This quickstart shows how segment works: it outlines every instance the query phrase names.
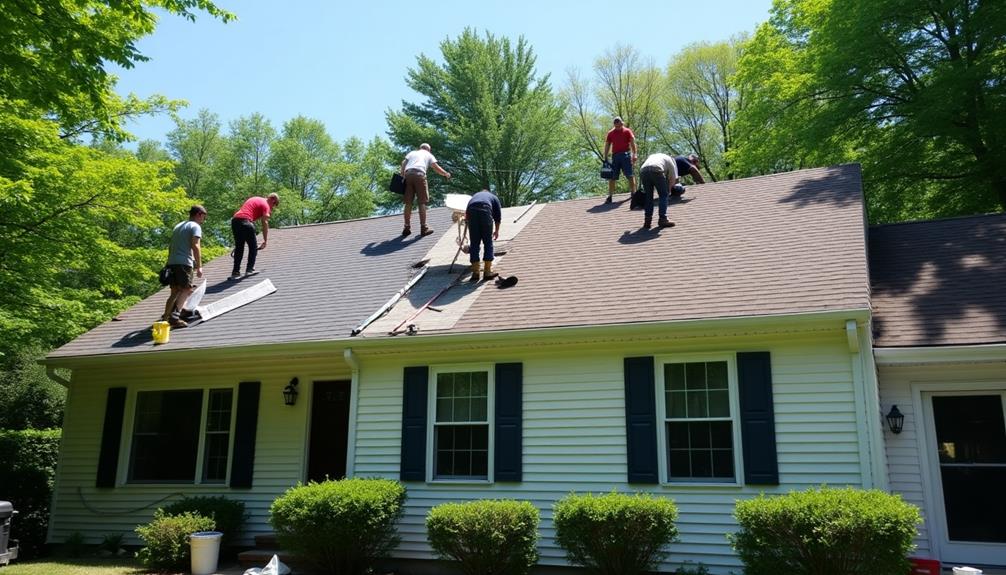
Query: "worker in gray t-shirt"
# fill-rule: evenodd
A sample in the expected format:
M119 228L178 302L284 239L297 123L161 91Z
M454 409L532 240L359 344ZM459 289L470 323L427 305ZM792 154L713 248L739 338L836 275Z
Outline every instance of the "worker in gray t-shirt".
M207 212L201 205L194 205L190 210L188 220L177 224L173 230L169 248L169 256L166 264L170 271L170 283L171 292L161 320L169 322L172 327L186 327L187 323L179 317L180 312L194 288L194 276L202 277L200 240L202 235L201 225L205 220Z

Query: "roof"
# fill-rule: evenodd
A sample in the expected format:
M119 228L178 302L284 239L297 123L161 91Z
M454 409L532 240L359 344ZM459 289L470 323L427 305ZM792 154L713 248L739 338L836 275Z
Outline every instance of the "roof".
M869 246L875 342L876 347L917 347L1006 343L1006 300L1003 296L1006 283L1006 213L931 221L874 226L869 229Z
M627 200L606 205L597 197L535 206L517 226L507 214L500 237L508 252L496 262L502 274L519 276L519 285L501 291L484 282L478 286L456 286L436 306L456 308L422 323L424 315L415 320L422 333L457 333L771 315L838 310L869 310L869 298L863 204L859 166L844 165L690 187L682 200L671 202L670 217L678 226L668 229L641 230L643 213L629 210ZM260 267L277 292L192 328L171 331L171 342L156 349L180 349L348 339L352 330L402 288L415 272L412 265L430 254L442 258L453 251L441 245L457 237L447 208L430 210L431 225L442 237L399 239L400 215L271 230L269 248L259 254ZM152 351L149 326L161 313L167 295L162 291L50 354L50 358ZM238 291L245 282L226 282L231 260L225 255L204 266L209 287L204 304ZM451 282L442 259L403 301L417 309L427 300L421 288L434 293ZM387 337L387 331L369 329L362 337Z

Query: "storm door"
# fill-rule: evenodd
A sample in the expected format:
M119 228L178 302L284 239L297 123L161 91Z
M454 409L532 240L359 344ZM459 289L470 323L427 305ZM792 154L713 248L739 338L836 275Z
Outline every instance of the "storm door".
M311 413L311 420L307 480L322 481L326 479L342 479L346 474L350 396L351 385L349 381L316 381L313 385Z
M929 458L941 506L936 512L941 512L942 528L941 554L944 562L995 564L1006 564L1006 391L989 391L964 393L931 393L925 399L930 441Z

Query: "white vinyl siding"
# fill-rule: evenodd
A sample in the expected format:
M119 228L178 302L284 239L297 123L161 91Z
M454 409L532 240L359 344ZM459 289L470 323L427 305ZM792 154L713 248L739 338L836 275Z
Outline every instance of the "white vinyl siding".
M473 359L490 362L523 361L523 482L488 485L442 485L408 482L407 512L400 526L402 542L394 555L403 558L434 558L426 540L424 521L429 508L440 503L481 498L531 499L541 511L540 542L541 564L565 566L564 551L555 544L550 510L554 502L571 492L648 491L672 497L679 506L681 541L672 545L670 562L662 567L666 571L682 561L703 562L717 575L740 571L740 565L723 534L737 529L732 516L735 499L756 496L759 492L780 493L822 484L860 486L863 480L858 440L851 360L843 331L832 334L783 340L762 338L685 342L673 346L613 345L605 349L558 353L536 348L503 355L492 351ZM623 359L632 356L728 351L771 351L780 479L779 487L752 486L673 485L651 486L627 484ZM362 358L355 464L355 475L399 478L403 367L426 362L431 365L457 358L434 356L398 360Z
M1006 371L1001 364L976 364L972 365L955 364L949 365L905 366L879 366L878 371L878 381L882 414L886 414L895 404L905 417L902 433L892 434L884 421L884 441L891 491L901 495L904 500L919 507L922 511L924 521L915 542L918 547L914 555L922 557L933 557L939 552L930 532L929 510L926 504L923 467L921 458L925 456L925 446L920 444L919 428L922 423L920 414L915 409L916 402L912 389L912 384L944 384L947 391L969 389L968 384L987 381L1003 381L1006 377Z
M178 499L183 495L222 495L243 501L250 517L239 543L251 544L254 535L273 532L267 521L269 507L274 499L306 476L307 425L310 408L310 382L317 380L350 379L350 373L339 352L330 359L262 360L218 361L207 359L159 367L74 370L69 393L52 509L49 542L62 542L73 532L83 533L89 543L99 543L103 534L118 533L125 535L127 543L138 543L134 531L137 525L148 521L156 508ZM244 381L262 381L252 489L231 489L225 484L191 485L150 485L122 484L128 464L128 438L132 416L127 405L123 426L118 472L121 484L111 489L94 488L107 394L109 387L127 387L127 395L144 390L167 390L186 385L209 388L234 387L235 408L232 418L236 417L237 384ZM282 389L294 375L301 377L301 394L295 406L283 405Z

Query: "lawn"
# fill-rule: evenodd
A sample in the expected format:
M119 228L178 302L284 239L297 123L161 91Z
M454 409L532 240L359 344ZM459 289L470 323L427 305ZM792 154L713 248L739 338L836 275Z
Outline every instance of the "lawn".
M122 558L112 559L103 559L90 558L86 559L61 559L27 563L13 562L2 570L2 575L139 575L146 573L135 560Z

